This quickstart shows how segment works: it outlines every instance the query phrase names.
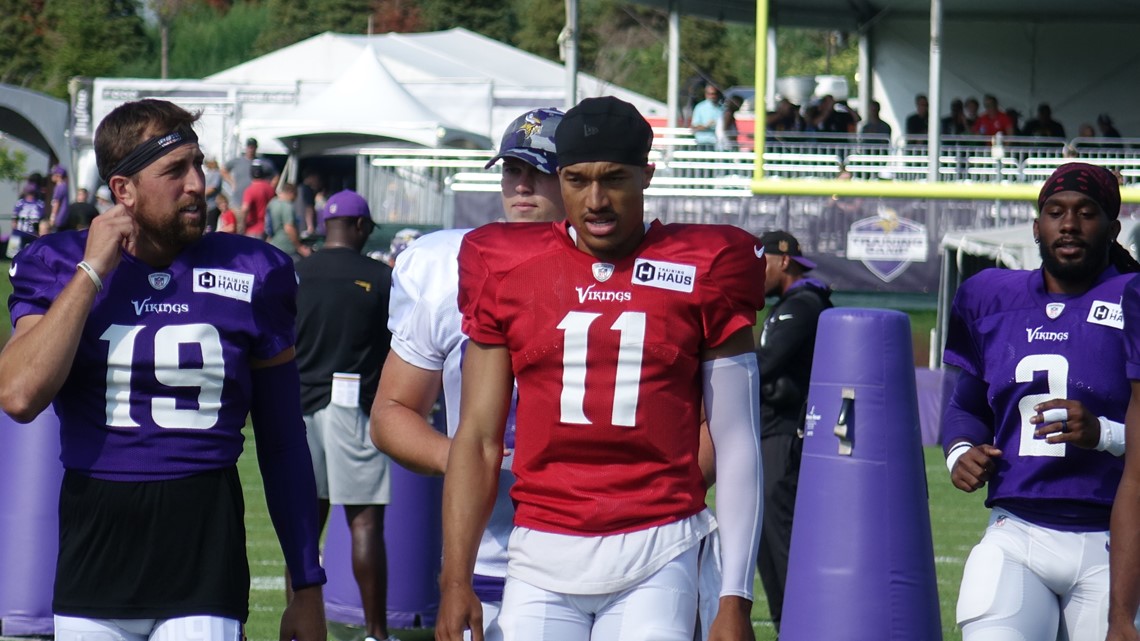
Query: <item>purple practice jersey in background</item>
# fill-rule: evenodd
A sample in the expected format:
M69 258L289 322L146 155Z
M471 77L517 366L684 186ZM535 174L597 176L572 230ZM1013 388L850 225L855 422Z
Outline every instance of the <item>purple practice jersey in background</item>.
M1049 443L1032 435L1037 426L1029 422L1035 405L1054 398L1078 400L1094 415L1123 423L1131 389L1125 374L1122 292L1133 274L1121 275L1110 267L1086 294L1073 296L1046 293L1042 271L986 270L963 282L954 299L943 360L986 382L988 403L993 413L993 444L1004 452L989 483L987 505L1003 507L1026 519L1061 529L1107 529L1109 511L1123 467L1122 459L1105 452ZM958 435L945 433L942 442L951 443Z
M209 234L183 250L169 268L157 270L124 253L120 264L105 281L87 321L70 374L53 403L61 425L61 457L64 467L106 480L152 480L174 478L234 464L242 451L242 431L250 406L250 358L267 359L293 345L297 280L291 259L262 241L230 234ZM13 324L24 315L44 314L76 272L76 264L83 259L86 231L54 234L36 241L17 256L10 271L14 290L9 302Z

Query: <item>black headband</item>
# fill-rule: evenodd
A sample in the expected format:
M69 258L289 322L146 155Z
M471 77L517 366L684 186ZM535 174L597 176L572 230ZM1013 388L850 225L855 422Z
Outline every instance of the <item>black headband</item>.
M185 144L197 143L198 138L194 131L188 127L151 138L140 144L122 159L105 175L99 176L107 184L112 176L130 176L140 171L171 151Z

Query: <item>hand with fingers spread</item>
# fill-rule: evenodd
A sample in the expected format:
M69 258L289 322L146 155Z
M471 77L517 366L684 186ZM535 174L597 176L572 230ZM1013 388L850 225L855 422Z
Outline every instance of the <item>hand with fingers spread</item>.
M1051 399L1034 407L1036 414L1029 419L1031 423L1038 426L1034 433L1035 438L1043 438L1049 443L1068 443L1086 449L1095 449L1100 442L1101 426L1098 417L1092 414L1081 402L1062 399Z
M972 492L983 487L991 477L996 467L996 459L1002 456L1002 451L990 444L980 444L970 448L958 458L951 473L951 480L956 487L966 492Z

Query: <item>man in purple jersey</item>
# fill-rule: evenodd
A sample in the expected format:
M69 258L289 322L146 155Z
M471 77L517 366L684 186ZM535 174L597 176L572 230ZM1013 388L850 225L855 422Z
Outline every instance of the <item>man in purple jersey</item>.
M962 370L943 420L943 442L953 485L968 493L989 484L986 505L993 510L987 531L966 562L956 611L964 641L1067 638L1071 641L1102 641L1108 628L1108 530L1112 503L1123 466L1123 422L1129 396L1124 359L1124 321L1120 301L1126 285L1140 267L1118 243L1120 199L1118 183L1108 170L1081 162L1060 166L1041 188L1033 231L1044 265L1033 271L986 270L964 282L953 302L944 361Z
M321 585L326 579L318 561L317 500L300 408L293 339L297 282L291 259L263 242L229 234L203 235L205 216L203 156L192 128L198 117L166 101L145 100L121 105L103 120L94 136L98 169L118 204L93 220L90 230L49 235L25 249L11 265L13 293L8 303L15 330L0 356L0 407L19 422L31 421L52 402L60 423L61 458L65 471L60 496L59 554L54 589L55 637L61 641L87 639L240 641L248 611L249 571L245 549L244 506L237 468L247 414L251 416L267 502L296 591L282 616L281 638L320 641L326 638Z
M68 228L69 222L69 195L67 170L61 165L56 164L51 171L51 180L54 185L51 200L51 210L49 218L51 226L51 231L60 231Z

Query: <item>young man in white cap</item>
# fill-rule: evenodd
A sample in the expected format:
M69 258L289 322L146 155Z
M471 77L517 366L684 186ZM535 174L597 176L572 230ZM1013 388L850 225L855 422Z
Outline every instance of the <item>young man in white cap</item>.
M452 436L457 429L460 401L460 363L467 340L461 329L461 316L456 304L458 288L458 250L466 229L437 231L420 237L395 259L389 321L393 339L372 411L371 434L377 446L407 468L426 474L442 474L447 464ZM563 115L555 109L536 109L520 116L506 128L498 154L487 163L487 169L502 160L502 205L507 222L550 222L564 218L553 135ZM501 465L499 489L492 518L481 537L473 584L482 606L482 631L489 640L503 638L496 621L506 572L506 540L512 525L513 511L508 493L513 480L509 456ZM447 411L447 436L438 432L425 420L439 396L442 385Z
M763 303L764 257L751 234L730 226L646 224L643 197L655 170L648 162L653 130L632 105L608 96L583 101L567 113L555 135L567 223L484 227L467 234L461 246L459 303L469 341L464 354L461 423L449 454L444 493L444 557L437 639L459 641L469 628L475 641L481 639L479 602L471 586L480 533L490 514L504 452L512 392L517 381L519 428L513 444L515 523L508 545L508 567L500 624L506 639L542 640L692 639L697 625L699 545L716 525L705 505L706 487L697 458L703 403L715 449L720 484L717 499L723 563L719 608L709 639L753 639L750 614L761 515L758 375L750 330Z

